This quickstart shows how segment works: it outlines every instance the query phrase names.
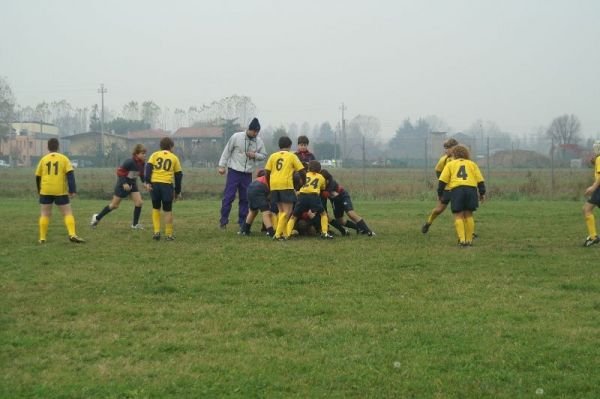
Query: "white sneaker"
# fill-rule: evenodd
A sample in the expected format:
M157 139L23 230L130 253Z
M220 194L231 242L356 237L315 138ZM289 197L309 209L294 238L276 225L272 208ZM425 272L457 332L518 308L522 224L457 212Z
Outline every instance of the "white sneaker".
M143 225L138 223L139 224L133 225L132 223L131 228L134 230L144 230L144 226Z
M96 227L99 222L97 219L98 214L93 214L91 220L90 224L92 227Z

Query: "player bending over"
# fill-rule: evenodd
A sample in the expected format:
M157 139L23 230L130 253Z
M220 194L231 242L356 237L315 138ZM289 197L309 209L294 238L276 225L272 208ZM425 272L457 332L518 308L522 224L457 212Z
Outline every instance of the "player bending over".
M328 231L328 218L320 198L320 193L326 189L326 185L325 178L319 173L321 170L321 164L315 160L311 160L308 164L308 171L306 174L306 179L304 185L300 188L297 202L294 208L293 213L287 225L287 235L290 236L297 219L305 212L310 211L320 216L321 228L320 238L325 239L332 239L333 237Z
M253 222L259 211L262 211L262 221L265 227L267 236L272 237L275 235L275 231L273 227L276 223L277 217L270 211L269 192L269 186L265 175L265 171L262 169L258 171L256 179L248 186L248 196L249 208L250 210L243 224L239 233L241 235L250 235L251 233L250 229Z

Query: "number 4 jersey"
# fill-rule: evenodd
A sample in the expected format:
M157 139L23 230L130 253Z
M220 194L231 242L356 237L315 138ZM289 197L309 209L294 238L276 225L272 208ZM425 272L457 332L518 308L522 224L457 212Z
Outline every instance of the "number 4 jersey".
M65 156L59 153L53 152L43 157L39 162L36 171L36 176L41 177L40 192L41 195L48 195L59 196L68 194L68 188L66 175L73 170L70 160Z
M147 163L152 165L150 183L161 183L174 184L174 174L182 171L178 157L170 151L164 150L153 152Z
M439 178L440 181L447 183L446 190L450 190L459 186L468 186L477 187L479 182L480 183L484 181L483 177L476 163L470 160L462 159L455 159L446 164Z

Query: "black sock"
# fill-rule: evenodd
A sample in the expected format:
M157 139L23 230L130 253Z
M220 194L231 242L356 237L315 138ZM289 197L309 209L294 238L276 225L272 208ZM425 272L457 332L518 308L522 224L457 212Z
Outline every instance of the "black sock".
M352 221L348 219L347 221L346 219L345 225L346 227L351 228L355 230L358 230L358 228L357 224Z
M139 207L136 206L134 209L133 222L133 224L134 226L138 224L141 213L141 206Z
M370 232L370 230L364 221L364 219L361 219L358 223L357 221L357 225L359 229L366 232Z
M335 219L329 222L329 224L330 224L343 234L344 234L346 230L344 228L339 222L339 221Z
M268 234L271 236L274 236L275 235L275 231L273 227L270 227L266 229Z
M100 213L96 216L96 220L100 221L103 217L111 211L110 207L108 205L104 207Z

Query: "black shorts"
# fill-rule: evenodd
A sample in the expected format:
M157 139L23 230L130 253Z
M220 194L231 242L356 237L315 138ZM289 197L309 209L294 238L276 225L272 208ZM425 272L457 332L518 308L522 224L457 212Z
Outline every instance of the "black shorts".
M270 204L268 200L267 195L263 192L259 190L248 190L248 196L249 206L250 210L255 211L259 210L263 212L270 210Z
M152 204L154 209L160 209L162 203L162 209L167 212L172 211L172 204L174 196L174 189L172 185L167 183L151 183L152 187L151 194Z
M139 192L139 190L136 182L135 182L131 184L130 183L131 189L129 192L124 189L122 184L116 184L114 191L114 195L121 198L126 198L130 194L134 192Z
M478 207L478 192L476 187L466 186L459 186L454 188L450 191L451 205L451 209L452 213L456 213L466 211L475 211Z
M56 196L52 195L40 195L39 198L39 203L44 205L51 204L62 205L66 205L70 203L70 200L68 195L60 195Z
M351 198L348 192L344 190L340 193L334 198L329 197L332 204L332 206L335 219L343 217L345 212L353 211L353 206Z
M444 190L441 197L440 202L445 205L448 205L450 202L451 198L451 194L450 190Z
M272 190L271 193L271 201L274 203L292 203L296 202L296 195L294 190L292 189L288 189L284 190Z
M589 203L600 207L600 187L593 192L591 196L587 201Z
M314 213L319 214L323 212L324 210L319 194L300 194L297 201L293 211L293 216L299 217L306 211L310 210Z

